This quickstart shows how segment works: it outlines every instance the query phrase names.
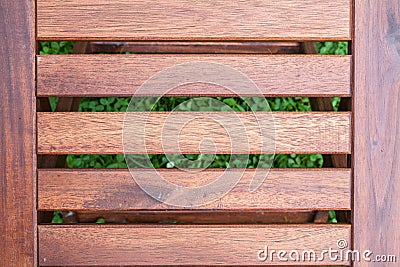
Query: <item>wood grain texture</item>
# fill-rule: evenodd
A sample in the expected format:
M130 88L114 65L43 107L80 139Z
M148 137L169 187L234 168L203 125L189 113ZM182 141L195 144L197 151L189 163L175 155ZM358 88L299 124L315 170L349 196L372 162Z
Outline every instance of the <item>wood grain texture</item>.
M385 254L396 255L399 262L400 254L400 230L398 220L400 216L400 207L399 203L400 193L400 51L400 2L396 0L377 1L367 0L355 0L355 21L353 53L354 57L354 128L354 153L353 157L354 175L354 210L353 214L354 230L354 248L362 251L366 249L373 251L374 255ZM353 266L389 266L389 263L367 262L355 262Z
M261 112L254 113L248 112L239 113L219 112L153 112L149 113L135 112L129 112L124 126L125 113L113 112L77 113L48 113L38 112L37 122L38 128L38 154L120 154L124 153L131 154L210 154L273 153L273 139L276 146L275 153L321 153L325 154L340 153L346 154L350 152L350 117L351 113L347 112L324 113L278 112L271 113ZM123 129L125 138L123 147Z
M290 0L270 1L232 1L220 0L211 2L206 0L196 1L183 0L179 1L160 0L156 2L152 1L128 0L88 0L84 2L77 0L66 1L62 0L47 1L39 0L37 4L37 12L38 36L39 40L51 39L112 40L242 40L264 40L331 39L350 39L350 0L338 0L334 2L327 0L312 0L294 1Z
M129 52L133 53L137 53L186 54L223 54L228 53L251 54L300 54L300 43L296 42L245 42L203 42L183 41L179 42L163 41L154 42L144 41L137 41L135 42L89 42L89 49L91 53L117 53L117 54Z
M35 111L36 105L34 96L35 90L35 25L34 21L35 7L35 1L0 1L0 43L0 96L1 100L0 111L0 163L1 167L0 178L0 266L21 267L30 267L35 265L37 261L36 244L36 165Z
M351 178L349 169L300 169L296 170L280 169L274 169L270 171L262 186L253 193L249 192L249 186L255 171L251 169L244 170L234 169L228 173L240 173L244 171L244 175L234 189L217 201L193 209L240 210L250 209L257 210L278 210L301 209L305 210L332 209L350 209L350 186ZM144 210L183 209L180 207L174 207L158 201L147 195L137 184L128 170L95 170L39 169L38 174L38 210L60 210L64 209L79 210ZM222 175L225 170L214 169L192 172L174 169L157 169L158 174L165 179L173 183L189 187L197 187L210 183ZM152 171L144 169L132 170L134 176L149 177L157 175Z
M272 249L289 251L297 248L301 253L305 250L313 250L320 256L322 249L337 248L336 243L338 239L345 239L350 245L350 225L251 225L243 226L235 225L207 226L203 225L193 226L168 226L146 225L128 226L50 226L41 225L39 229L39 261L42 266L102 266L163 265L241 265L288 265L288 263L295 265L349 265L349 262L341 261L332 262L326 256L324 261L296 262L279 262L275 256L273 261L260 261L257 256L259 251L268 246L268 251Z
M161 96L171 88L154 88L151 92L142 90L138 92L138 88L151 77L161 71L179 64L194 62L207 62L225 65L243 73L247 76L258 86L259 90L251 91L247 88L236 89L233 93L227 88L209 83L186 84L168 92L165 96L229 96L236 95L295 96L350 96L350 56L331 56L309 55L284 56L260 55L254 56L246 55L110 55L47 55L38 57L38 96ZM221 85L228 83L223 79L233 79L228 75L221 74Z

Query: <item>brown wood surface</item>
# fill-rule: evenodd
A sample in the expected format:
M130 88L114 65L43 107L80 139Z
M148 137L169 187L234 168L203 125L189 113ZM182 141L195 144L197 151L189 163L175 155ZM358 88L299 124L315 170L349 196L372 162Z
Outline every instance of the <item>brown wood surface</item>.
M300 209L304 210L333 209L350 209L350 169L271 169L262 186L252 193L248 191L254 170L247 169L237 185L227 194L219 200L193 209L238 210L242 209L265 210L281 210ZM38 210L144 210L182 209L180 207L173 207L160 202L147 195L137 184L128 170L67 170L41 169L38 173ZM173 183L189 187L201 186L212 182L224 173L225 169L211 169L195 172L189 172L176 169L157 169L158 174L165 179ZM153 177L157 175L151 170L137 169L132 171L133 175L143 177ZM228 173L243 173L242 169L232 169Z
M164 54L168 53L177 54L182 54L186 53L191 54L237 53L244 54L253 54L257 53L270 54L296 54L300 53L300 43L296 42L195 42L191 41L181 42L162 41L154 42L139 41L135 42L89 42L88 46L91 53L124 53L128 52L135 53L159 53Z
M36 244L36 163L35 148L36 144L35 131L35 114L36 104L34 96L35 90L35 27L34 18L35 6L34 1L0 1L0 41L0 96L1 100L0 111L0 163L1 167L0 178L0 266L14 267L30 267L35 265L37 261Z
M327 0L305 0L295 2L291 0L269 1L228 1L224 0L212 1L191 1L187 0L179 1L161 0L156 2L152 1L128 0L90 0L83 2L76 0L67 1L61 0L48 1L44 0L37 0L37 13L38 35L39 40L61 39L66 40L72 39L89 40L292 40L309 39L313 40L326 39L335 40L339 39L344 40L350 39L350 0L338 0L334 2Z
M149 225L127 226L103 226L99 225L87 226L50 226L41 225L39 229L39 261L42 266L76 266L99 265L103 266L120 265L175 265L261 265L270 264L287 266L288 263L296 265L302 264L309 265L349 265L349 262L341 261L332 262L325 254L325 261L319 262L281 262L276 258L272 261L259 261L257 256L258 252L268 246L268 250L289 250L298 249L301 254L303 250L315 250L318 256L322 250L332 248L337 250L337 239L344 239L350 244L351 225L248 225L244 226L234 225L209 226L201 225L193 226L185 225L165 226Z
M271 113L257 112L257 117L251 112L230 113L226 112L154 112L148 113L130 112L124 128L125 113L113 112L45 113L39 112L37 117L38 133L38 154L120 154L124 153L133 154L182 154L197 154L218 153L222 154L259 153L274 153L271 140L275 138L276 153L321 153L326 154L337 153L350 154L350 117L351 113L345 112L325 113L277 112ZM126 140L127 145L123 147L122 136L123 128ZM265 135L265 131L261 132L259 121L262 122L262 129L272 129ZM200 145L204 139L211 140L205 145ZM273 116L274 125L270 122ZM274 131L276 137L270 135ZM216 146L210 145L212 140ZM178 142L175 147L174 142Z
M354 233L354 248L362 251L368 249L376 255L396 255L398 262L400 257L400 230L398 220L400 216L400 207L399 203L400 193L400 53L400 2L396 0L377 1L355 0L355 23L353 52L354 56L354 101L353 105L354 115L354 153L353 157L354 175L354 209L353 213ZM357 262L353 266L397 266L399 263Z
M199 83L184 85L170 91L166 96L178 96L182 95L195 96L219 96L242 95L289 96L350 96L350 56L293 55L279 56L275 55L139 55L46 55L38 57L38 96L133 96L149 96L162 94L171 88L156 88L152 91L136 91L144 82L157 73L167 68L180 64L192 62L208 62L226 65L233 68L249 77L260 89L254 92L242 87L233 93L229 89L211 84ZM221 74L221 84L228 78Z

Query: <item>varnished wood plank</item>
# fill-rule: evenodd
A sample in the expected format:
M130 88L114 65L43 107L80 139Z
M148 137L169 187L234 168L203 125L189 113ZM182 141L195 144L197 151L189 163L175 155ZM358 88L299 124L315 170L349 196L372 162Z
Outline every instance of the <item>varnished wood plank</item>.
M288 265L288 263L295 265L350 265L345 261L331 261L326 253L323 261L281 261L275 256L273 261L259 261L258 252L268 246L268 250L284 250L288 253L296 248L300 254L305 250L314 250L318 256L322 250L337 249L337 239L346 240L350 245L350 225L230 225L210 226L200 225L196 226L186 225L163 226L157 225L115 226L98 225L90 226L47 226L41 225L39 229L39 246L40 250L39 261L42 266L78 266L99 265L103 266L152 265L242 265Z
M82 113L46 113L38 112L38 153L43 154L120 154L124 153L133 154L197 154L218 153L222 154L259 153L274 153L272 142L275 141L275 153L321 153L325 154L338 153L350 153L350 113L346 112L324 113L277 112L273 113L257 112L257 117L251 112L236 113L222 112L153 112L149 113L135 112L129 112L128 118L124 123L125 113L112 112ZM209 142L199 146L204 139L213 140L215 146ZM122 139L125 134L125 148Z
M331 56L309 55L284 56L256 55L168 55L47 55L38 57L38 96L133 96L145 96L160 95L172 88L155 88L151 91L137 91L140 86L151 77L161 71L179 64L194 62L207 62L221 64L241 72L246 75L258 86L259 90L252 91L248 88L226 88L209 83L199 83L180 86L169 92L164 96L229 96L237 94L241 96L248 95L283 96L350 96L350 56ZM221 84L224 84L224 75L221 74ZM229 89L235 89L234 93Z
M44 0L39 0L37 9L38 39L43 40L48 39L115 40L274 40L321 39L350 39L350 0L338 0L334 2L327 0L312 0L294 1L290 0L270 1L232 1L220 0L211 2L206 0L198 1L177 1L161 0L156 2L152 1L126 0L90 0L83 2L76 0L67 1L61 0L48 1Z
M300 43L296 42L264 42L260 41L256 42L196 42L190 41L182 42L160 41L156 42L142 41L137 41L135 42L89 42L89 49L91 53L123 53L127 52L136 53L143 53L180 54L184 53L191 54L223 54L228 53L251 54L300 54Z
M36 104L34 95L35 89L35 1L0 1L0 8L0 43L0 96L1 100L0 111L1 115L0 122L0 163L1 167L0 188L0 266L20 267L24 266L28 267L33 266L37 263L36 243L36 159L35 114Z
M367 0L355 0L355 22L353 51L354 57L354 97L353 101L354 119L354 153L353 157L354 175L354 209L353 213L354 233L354 248L363 251L367 249L371 251L376 255L396 255L399 262L400 254L400 231L398 220L400 213L399 199L400 195L400 85L400 4L398 0L375 1ZM390 263L367 262L355 262L353 266L390 266Z
M244 171L244 175L234 189L217 201L195 208L196 209L239 210L243 209L268 210L307 209L311 210L326 209L350 209L350 169L344 169L300 169L296 170L282 169L271 169L262 186L254 192L249 192L249 186L255 171L251 169L243 170L239 169L229 170L229 174L241 173ZM59 170L41 169L38 173L38 209L43 210L57 210L61 209L82 210L144 210L182 209L158 201L147 195L137 184L128 170L71 170L63 169ZM195 172L189 172L176 169L160 169L156 172L165 179L173 183L189 187L197 187L210 183L222 175L225 170L221 169L211 169ZM152 177L156 175L153 170L137 169L132 171L134 176L147 177Z

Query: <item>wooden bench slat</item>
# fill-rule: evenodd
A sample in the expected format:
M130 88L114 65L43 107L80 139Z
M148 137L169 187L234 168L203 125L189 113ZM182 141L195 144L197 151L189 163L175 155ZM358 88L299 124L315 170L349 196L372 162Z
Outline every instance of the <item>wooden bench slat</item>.
M43 225L38 227L39 237L39 262L41 266L86 266L99 265L103 266L150 265L220 265L286 265L290 264L299 265L319 264L326 265L350 265L345 261L331 261L326 253L323 261L297 261L279 262L276 253L273 261L259 261L258 252L268 246L268 250L287 250L287 254L294 249L299 250L300 255L305 250L314 250L319 257L322 250L337 249L337 240L342 239L350 244L350 225L211 225L175 225L171 226L151 225L121 225L109 226L105 225L79 226L67 226Z
M248 76L260 88L255 93L244 89L237 93L241 95L290 96L340 96L347 97L351 95L350 87L350 66L351 56L327 56L313 55L281 56L259 55L255 56L247 55L121 55L47 55L38 57L38 77L37 92L38 96L130 96L148 96L157 95L156 91L136 91L144 82L157 73L167 68L180 64L191 62L209 62L221 64L231 67ZM230 96L236 94L223 87L205 83L180 86L170 92L164 96ZM221 73L221 79L225 78Z
M164 0L156 1L122 0L88 0L84 2L77 0L57 0L51 1L37 0L37 39L42 40L58 39L95 40L230 40L316 40L322 39L337 40L350 40L350 16L351 0L338 0L333 2L329 0L306 0L295 2L291 0L269 1L228 1L224 0L214 1L174 1Z
M271 169L262 186L253 193L249 192L250 182L255 171L251 169L246 169L243 176L234 189L217 201L194 209L242 210L246 209L261 210L271 210L308 209L312 210L327 209L339 210L344 209L350 210L350 190L351 176L350 169ZM39 169L38 174L38 210L45 210L144 210L183 209L159 202L146 194L133 179L129 170L99 170ZM157 169L160 176L173 183L189 187L201 186L213 181L224 173L224 169L208 169L196 173L173 169ZM155 173L150 170L138 169L132 171L135 176L146 177L154 177ZM228 173L242 173L243 169L231 169Z
M270 144L273 136L262 136L259 122L268 126L261 126L265 129L273 127L271 123L271 113L257 112L257 117L251 112L236 113L222 112L151 112L149 116L141 112L129 112L129 127L124 127L124 133L129 141L124 149L122 141L125 113L115 112L84 112L56 113L38 112L37 120L38 134L38 154L120 154L124 153L133 154L213 154L270 153L274 153ZM275 125L275 133L276 153L317 153L328 154L341 153L348 154L351 150L350 136L351 131L350 122L350 112L313 112L309 113L295 112L272 112ZM210 138L215 143L215 147L211 145L201 146L201 152L198 145L204 139ZM179 140L179 147L173 144ZM234 142L240 139L242 143ZM188 122L184 126L181 122ZM177 137L179 131L179 139Z

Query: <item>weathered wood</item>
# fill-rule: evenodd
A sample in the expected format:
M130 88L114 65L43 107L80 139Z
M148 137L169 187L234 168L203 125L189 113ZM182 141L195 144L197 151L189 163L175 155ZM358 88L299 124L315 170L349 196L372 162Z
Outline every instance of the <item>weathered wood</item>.
M255 170L247 169L237 185L219 200L193 209L242 210L288 210L350 209L350 190L351 174L349 169L271 169L262 186L254 192L249 192L249 185ZM138 185L132 177L129 170L62 170L40 169L38 173L38 210L145 210L182 209L182 207L174 207L158 201L147 195ZM165 179L173 183L190 187L195 187L207 184L221 176L225 170L221 169L209 169L194 173L175 169L158 169L157 173ZM146 177L152 177L156 175L152 170L138 169L132 171L135 176ZM228 173L243 173L242 169L232 169Z
M350 56L292 55L256 55L117 55L46 55L38 57L38 96L133 96L146 96L159 95L163 88L155 88L152 92L142 91L137 92L139 87L152 76L165 69L180 64L192 62L207 62L221 64L231 67L248 76L260 89L254 92L247 88L236 89L237 93L221 86L203 83L181 85L164 96L230 96L238 94L243 95L288 96L351 96L350 85ZM221 73L221 85L225 79L233 77L225 77Z
M0 162L1 166L0 189L0 265L14 267L33 266L37 263L36 242L36 162L35 111L36 107L35 96L35 1L0 1L0 19L1 23L0 30L1 41L0 50L0 96L1 100L0 111L1 116L0 123Z
M318 256L322 251L330 248L337 249L337 239L345 239L350 245L350 225L248 225L244 226L236 225L211 226L199 225L164 226L150 225L126 226L39 226L39 261L42 266L76 266L99 265L103 266L150 265L242 265L288 265L288 263L296 265L308 264L337 265L350 265L345 261L331 261L326 254L323 261L296 261L279 261L275 256L273 261L259 261L258 252L268 246L268 250L286 250L288 254L292 249L298 249L300 254L305 250L314 250Z
M120 154L124 153L133 154L197 154L218 153L222 154L259 153L273 153L271 139L275 138L276 153L323 153L327 154L336 153L350 154L350 138L351 134L350 123L350 113L344 112L326 113L276 112L272 113L274 125L271 124L271 113L257 112L257 117L251 112L234 113L224 112L152 112L147 114L139 112L129 112L129 118L123 128L125 113L114 112L76 113L45 113L39 112L37 117L38 133L38 154ZM212 140L216 145L203 145L199 147L200 143L204 138ZM270 132L264 130L274 128L275 137L270 136ZM123 130L126 138L123 148ZM262 135L260 129L268 136ZM262 121L262 129L258 123ZM179 141L179 145L173 145ZM234 146L230 143L235 141Z
M355 0L355 23L353 48L354 62L354 97L353 101L354 121L354 153L353 157L354 177L354 209L353 213L354 233L354 248L362 251L368 249L376 255L389 254L397 256L399 262L400 250L400 230L398 220L400 216L400 141L400 34L400 2L396 0L377 1L365 0ZM389 263L365 262L355 262L354 266L389 266Z
M260 54L296 54L300 53L300 43L296 42L195 42L191 41L183 42L173 42L169 41L163 42L154 42L138 41L136 42L89 42L89 47L90 53L124 53L128 52L135 53L139 53L182 54L186 53L193 54L217 54L221 53Z
M78 0L65 1L61 0L48 1L44 0L39 0L37 11L38 36L39 40L61 39L66 40L186 40L316 40L324 39L335 40L345 40L350 39L350 0L338 0L334 2L327 0L319 0L317 5L314 0L306 0L295 2L291 0L269 1L228 1L224 0L214 1L177 1L161 0L156 2L152 1L128 0L88 0L83 3Z

